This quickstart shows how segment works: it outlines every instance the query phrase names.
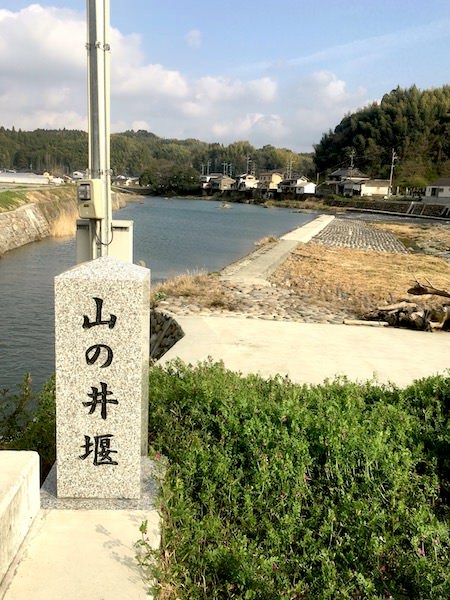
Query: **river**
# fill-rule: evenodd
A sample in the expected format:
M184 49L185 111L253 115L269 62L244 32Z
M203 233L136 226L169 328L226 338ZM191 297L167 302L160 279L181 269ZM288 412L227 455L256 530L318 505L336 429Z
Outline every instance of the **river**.
M134 220L134 263L143 260L152 270L152 283L189 271L194 272L199 270L216 271L254 250L254 242L267 235L279 235L307 223L316 217L318 213L296 213L289 209L273 208L233 203L229 209L220 209L221 202L183 199L143 198L140 202L131 204L114 214L115 219ZM0 259L0 288L2 296L2 317L0 321L0 388L14 389L28 371L32 374L34 389L38 390L54 369L53 278L75 264L75 239L60 239L46 239L9 252Z

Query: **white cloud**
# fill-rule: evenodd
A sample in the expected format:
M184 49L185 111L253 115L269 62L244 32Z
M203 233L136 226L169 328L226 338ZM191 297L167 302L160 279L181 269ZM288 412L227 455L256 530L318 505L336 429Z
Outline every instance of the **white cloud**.
M193 137L207 141L229 143L238 139L247 139L254 145L272 144L306 150L319 139L322 132L335 125L346 112L364 104L366 95L363 89L349 90L346 82L327 71L317 71L293 84L284 82L282 69L271 76L244 78L207 74L194 79L177 69L169 69L160 64L151 64L144 56L141 37L135 34L126 36L116 29L111 29L112 131L146 129L165 137ZM86 27L84 15L73 11L48 8L35 4L17 12L0 9L0 125L25 129L66 127L83 129L87 128L86 57ZM192 34L189 38L192 42L202 38Z
M334 126L343 118L346 113L354 111L363 106L368 104L369 100L365 89L361 87L351 91L349 90L345 81L338 79L336 75L328 71L318 71L303 79L298 85L292 96L296 98L303 97L293 111L292 118L294 129L303 133L303 143L311 145L320 141L321 134Z
M147 121L133 121L131 125L131 129L135 131L143 130L147 130L149 129L149 125Z
M223 121L215 123L212 128L213 133L231 142L236 140L248 137L256 141L257 145L263 145L268 142L263 140L269 139L273 143L276 141L281 141L283 137L289 131L280 116L275 114L250 113L243 116L240 116L230 122Z
M202 42L202 36L200 31L196 29L192 29L194 30L191 30L186 34L185 39L189 47L194 48L198 48L201 46Z

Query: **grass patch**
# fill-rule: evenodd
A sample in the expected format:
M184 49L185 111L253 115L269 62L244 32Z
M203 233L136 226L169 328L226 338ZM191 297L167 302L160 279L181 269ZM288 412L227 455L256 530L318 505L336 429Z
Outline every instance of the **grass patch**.
M295 385L280 377L264 380L256 376L241 377L224 369L220 364L207 364L193 368L179 364L151 369L149 434L153 453L168 457L161 493L162 545L152 572L157 577L156 597L167 599L325 599L382 598L443 600L450 597L449 536L450 377L432 377L403 390L372 384L356 385L344 379L313 387ZM139 556L147 563L153 555L146 545L144 524Z
M35 394L32 388L32 378L28 373L19 385L17 391L6 389L0 389L0 451L5 449L12 450L33 450L39 453L41 466L41 483L42 483L56 459L56 419L55 380L53 376L45 385L39 393Z
M174 363L164 370L156 366L150 370L149 438L154 458L164 465L159 505L162 519L162 546L156 553L147 548L144 523L142 541L137 545L141 561L151 565L151 575L156 578L156 598L168 599L350 599L447 600L450 596L449 528L450 476L450 376L429 377L403 390L373 383L353 384L342 378L319 386L300 386L280 377L265 380L257 376L243 377L225 370L222 365L206 363L195 367ZM0 449L30 449L38 451L45 469L53 463L55 446L55 386L52 378L39 394L36 408L28 375L15 393L3 389L0 399Z
M0 212L5 212L16 209L27 202L26 197L26 192L14 191L9 190L0 192Z
M412 250L417 250L428 253L433 254L450 251L450 229L448 225L436 224L420 224L386 223L370 223L374 227L392 233L400 239L404 244Z
M180 298L201 308L221 308L229 310L235 310L237 306L236 302L222 285L218 277L210 275L205 272L182 274L157 285L152 288L150 301L152 308L157 307L161 301L171 298Z

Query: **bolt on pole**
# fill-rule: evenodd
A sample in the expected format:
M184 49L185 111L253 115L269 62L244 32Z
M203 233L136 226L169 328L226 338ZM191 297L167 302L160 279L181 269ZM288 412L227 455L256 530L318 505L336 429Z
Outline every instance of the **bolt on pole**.
M110 156L110 44L109 33L110 13L109 0L87 0L87 33L88 73L88 124L89 146L89 178L101 181L103 208L100 219L90 220L90 236L93 252L93 258L97 257L99 247L101 256L108 256L108 246L111 242L112 218Z

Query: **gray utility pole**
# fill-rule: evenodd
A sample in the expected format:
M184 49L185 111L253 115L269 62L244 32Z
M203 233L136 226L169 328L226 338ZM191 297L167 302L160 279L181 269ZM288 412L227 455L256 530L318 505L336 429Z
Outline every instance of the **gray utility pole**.
M90 238L92 245L93 257L97 256L99 246L101 256L107 256L112 233L111 181L110 160L110 41L109 37L110 23L110 9L109 0L87 0L87 20L88 88L88 122L89 144L89 167L88 178L92 179L101 196L98 212L90 220Z
M354 166L354 158L356 154L355 150L353 149L352 149L349 155L350 157L350 168L353 172Z
M392 196L392 189L393 173L395 165L396 160L398 159L398 155L396 153L394 148L392 148L391 166L390 171L389 188L388 192L388 196Z

